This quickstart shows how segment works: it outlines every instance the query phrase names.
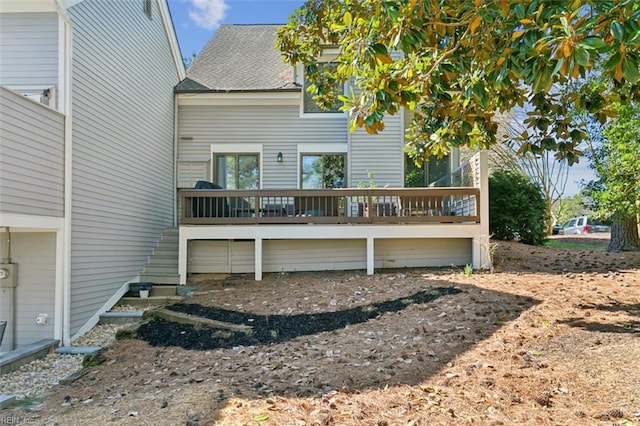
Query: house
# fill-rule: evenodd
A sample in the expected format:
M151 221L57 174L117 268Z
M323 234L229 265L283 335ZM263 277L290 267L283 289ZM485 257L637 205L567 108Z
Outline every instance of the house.
M55 339L65 345L95 325L100 313L110 308L129 288L129 283L138 279L164 229L175 224L174 143L174 86L184 78L184 69L166 0L1 0L0 13L0 321L7 321L0 353L44 339Z
M176 163L180 225L179 271L183 285L190 273L253 272L258 281L264 272L305 270L364 269L373 274L375 268L457 265L487 266L488 216L486 160L484 154L461 166L456 152L444 160L431 159L426 169L416 169L403 153L405 130L412 116L407 110L385 118L385 131L373 136L361 130L349 132L349 116L337 108L321 110L306 91L303 67L285 65L275 47L276 25L222 25L194 62L185 79L176 86L177 122L177 152ZM335 53L328 47L320 58L321 66L331 66ZM452 177L463 173L465 186L454 185ZM420 188L405 188L411 183Z

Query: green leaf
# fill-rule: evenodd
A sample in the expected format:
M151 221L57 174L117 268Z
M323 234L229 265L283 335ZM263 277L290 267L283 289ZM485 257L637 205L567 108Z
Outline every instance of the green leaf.
M524 8L523 5L518 3L513 7L515 14L518 19L518 20L526 18L525 17L525 13L526 13Z
M343 16L343 21L346 26L350 26L352 22L352 16L350 12L348 11L347 10Z
M388 56L388 51L385 45L380 43L376 43L372 45L371 44L370 49L377 55L384 55Z
M578 44L578 45L584 48L585 49L600 49L607 46L605 42L604 41L597 37L588 37L584 39Z
M621 60L621 56L619 52L617 52L609 58L603 65L605 69L610 70L616 67L620 61Z
M483 85L480 83L476 83L473 88L473 91L474 97L476 101L482 108L487 108L488 104L488 100L486 92Z
M589 65L589 55L587 51L583 48L577 46L574 50L573 55L574 59L578 64L582 66L586 66Z
M636 84L640 79L640 72L638 68L640 64L633 62L629 57L625 57L625 58L622 62L622 69L625 79L626 79L633 84Z
M269 418L269 416L267 414L263 413L255 416L254 416L253 420L257 422L263 422L268 420Z
M610 32L613 37L618 41L622 41L624 37L624 29L623 25L616 21L613 21L610 27Z

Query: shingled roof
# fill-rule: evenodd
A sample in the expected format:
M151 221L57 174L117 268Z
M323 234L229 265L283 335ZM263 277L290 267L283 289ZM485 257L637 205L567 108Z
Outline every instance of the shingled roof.
M187 77L176 86L176 92L214 92L299 90L299 85L295 84L292 66L283 63L281 56L275 47L276 31L280 25L222 25L205 47L187 71Z

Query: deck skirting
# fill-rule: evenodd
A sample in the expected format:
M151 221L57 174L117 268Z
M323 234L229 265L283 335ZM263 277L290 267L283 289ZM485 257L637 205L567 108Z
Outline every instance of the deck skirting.
M285 241L289 240L299 242L306 240L361 240L364 255L363 264L369 274L373 274L377 261L378 267L412 266L400 259L396 266L394 259L388 260L389 252L393 249L397 253L402 253L403 241L407 241L407 253L413 251L411 240L468 240L470 248L469 256L465 257L464 253L455 256L455 260L466 262L467 257L474 268L486 268L487 263L486 248L488 236L481 234L481 225L477 223L459 223L451 224L430 223L426 224L378 224L374 225L354 224L249 225L184 225L180 227L179 238L179 263L180 285L186 284L188 270L189 242L196 240L227 241L243 240L253 243L252 268L256 280L261 280L265 267L265 248L272 249L275 245L271 240ZM439 263L426 260L424 264L415 266L449 266L454 262L441 257ZM342 269L340 265L329 265L325 262L319 269ZM267 266L274 255L267 255ZM346 269L354 269L353 261ZM380 260L384 251L385 260Z

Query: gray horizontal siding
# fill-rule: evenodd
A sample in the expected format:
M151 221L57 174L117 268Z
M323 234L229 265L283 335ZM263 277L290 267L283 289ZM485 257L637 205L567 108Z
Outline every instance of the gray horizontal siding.
M472 264L472 239L376 239L374 248L376 268L432 267Z
M366 239L328 239L326 240L263 240L263 272L335 270L366 269ZM375 268L426 267L461 265L470 264L472 253L471 239L375 239ZM195 240L189 242L188 253L188 273L247 273L254 272L254 241L217 241Z
M394 187L402 187L404 179L403 160L404 131L403 114L399 113L397 115L385 117L385 129L377 135L369 135L363 129L359 129L351 135L350 152L349 178L350 186L369 183L368 172L372 173L375 183L379 187L387 186Z
M297 178L297 145L307 143L346 143L348 130L346 117L326 117L300 118L299 106L179 106L178 131L179 136L178 159L207 159L210 155L210 145L226 143L237 144L263 144L263 167L262 186L266 189L293 188L298 187ZM278 152L282 152L284 161L277 164L276 157ZM192 180L181 174L178 179L180 183ZM185 166L181 171L185 172L189 170ZM189 140L179 139L185 137L193 138Z
M11 239L11 249L12 261L18 264L18 275L19 283L15 290L16 302L15 306L16 318L16 346L23 346L45 338L53 338L55 314L54 308L55 292L55 263L56 237L55 233L20 233L12 232ZM8 311L9 291L5 289L0 289L0 321L5 320L10 321L12 319L4 316ZM36 325L36 317L41 314L48 314L48 325ZM0 232L0 250L4 253L6 240L4 232ZM5 343L0 351L8 350L7 344L9 340L5 334Z
M73 63L74 76L72 99L74 107L73 135L74 151L72 213L71 330L73 335L124 283L138 275L165 227L173 223L173 87L179 80L157 5L153 3L153 19L149 20L142 10L142 2L131 0L115 2L86 0L68 9L74 30Z
M295 271L337 270L366 269L366 240L269 240L263 242L263 271L268 272Z
M59 217L64 216L64 127L65 117L60 113L4 88L0 87L0 162L0 212Z
M0 18L0 85L11 86L56 86L58 82L58 18L56 13L1 13Z

